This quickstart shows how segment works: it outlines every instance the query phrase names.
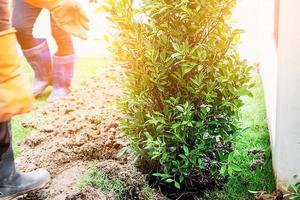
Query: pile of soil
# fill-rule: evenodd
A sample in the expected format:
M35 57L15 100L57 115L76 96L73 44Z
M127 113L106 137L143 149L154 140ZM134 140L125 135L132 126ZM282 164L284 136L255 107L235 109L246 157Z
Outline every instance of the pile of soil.
M117 110L116 101L123 92L121 85L124 79L122 69L114 66L102 69L92 78L88 78L78 86L74 88L72 93L64 99L55 103L46 105L33 112L36 117L23 121L22 126L27 127L34 128L35 132L29 137L24 140L21 145L22 153L16 160L18 170L25 171L30 171L39 168L46 168L51 174L51 182L42 190L25 196L18 199L35 199L61 200L82 199L114 199L115 197L101 192L92 188L85 188L80 190L77 184L87 170L94 164L98 166L111 176L126 176L127 171L131 173L129 164L130 162L127 157L117 158L116 154L121 147L120 141L124 141L124 137L120 136L119 125L122 114ZM143 181L144 177L138 176L130 181Z

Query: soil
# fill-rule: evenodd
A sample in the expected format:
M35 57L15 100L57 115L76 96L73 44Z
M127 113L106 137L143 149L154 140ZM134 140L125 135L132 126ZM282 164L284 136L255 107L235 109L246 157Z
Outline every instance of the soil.
M63 100L38 108L34 112L35 117L28 118L22 122L22 126L32 128L36 131L21 143L22 154L16 160L18 170L23 171L30 171L39 168L45 168L51 173L51 180L45 188L39 191L17 198L21 200L36 200L40 199L55 200L77 200L117 199L112 195L88 187L79 190L78 183L88 168L95 164L110 176L121 177L125 179L130 175L131 177L130 181L137 185L144 181L144 177L139 174L136 176L132 175L129 159L125 157L119 158L115 155L121 147L120 143L125 139L120 135L119 126L120 120L122 116L118 110L116 104L117 99L121 96L123 91L120 83L123 81L122 70L117 67L108 67L105 69L99 70L99 72L74 88L72 93Z
M257 192L255 195L255 200L288 200L288 198L284 198L284 196L282 192L280 191L276 191L271 194L266 193L268 192L262 191L261 192Z

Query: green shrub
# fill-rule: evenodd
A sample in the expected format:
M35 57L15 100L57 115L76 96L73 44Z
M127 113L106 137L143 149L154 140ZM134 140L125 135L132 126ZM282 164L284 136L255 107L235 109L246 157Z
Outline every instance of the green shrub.
M231 151L231 139L237 131L238 110L242 105L241 96L250 94L249 74L251 69L244 60L241 60L235 46L238 41L241 30L233 29L230 22L232 8L235 6L237 0L140 0L140 5L132 0L107 0L102 7L107 12L118 33L111 46L115 59L125 70L127 79L125 96L121 104L125 117L122 124L122 131L129 139L129 146L140 158L150 158L159 162L159 168L155 170L155 175L165 182L173 184L178 188L182 186L187 176L192 169L208 169L211 176L225 175L235 173L236 167L227 162ZM108 36L104 38L109 41Z

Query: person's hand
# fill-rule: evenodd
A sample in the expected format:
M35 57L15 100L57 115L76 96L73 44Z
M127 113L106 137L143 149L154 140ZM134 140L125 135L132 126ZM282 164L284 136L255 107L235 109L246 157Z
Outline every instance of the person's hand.
M85 31L85 30L89 30L89 28L88 24L89 20L83 9L80 5L79 3L74 0L61 0L57 3L53 5L49 8L49 9L53 18L56 21L57 25L65 31L75 36L79 37L83 39L87 39L87 35Z
M25 0L26 2L31 4L37 7L43 8L47 8L51 13L58 26L64 30L65 31L75 36L79 37L83 39L87 39L87 35L85 31L89 29L89 28L88 24L89 20L83 9L79 3L75 0Z

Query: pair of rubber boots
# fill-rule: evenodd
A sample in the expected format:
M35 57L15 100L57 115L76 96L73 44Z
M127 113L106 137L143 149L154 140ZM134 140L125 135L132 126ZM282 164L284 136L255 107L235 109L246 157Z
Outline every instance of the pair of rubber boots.
M6 140L6 142L1 141L0 148L0 200L10 200L23 194L27 192L33 191L43 187L50 179L49 173L44 169L40 169L27 173L21 173L16 171L13 152L12 150L11 137L11 131L10 122L0 122L0 136L2 140Z
M29 63L34 71L35 75L35 79L32 87L32 91L34 96L38 96L42 94L42 93L48 86L52 85L53 87L52 92L48 98L48 102L53 102L58 100L66 96L70 93L70 87L73 76L74 68L75 55L74 54L66 56L59 56L53 55L53 63L51 57L48 45L46 39L38 39L39 43L38 45L30 49L23 49L23 53Z

